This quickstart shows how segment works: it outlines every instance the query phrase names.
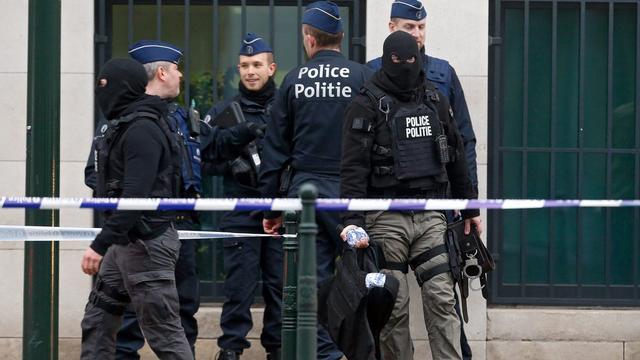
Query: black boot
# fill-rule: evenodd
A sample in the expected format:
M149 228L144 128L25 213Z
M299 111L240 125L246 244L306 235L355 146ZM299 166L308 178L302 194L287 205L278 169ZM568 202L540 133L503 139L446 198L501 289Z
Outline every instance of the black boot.
M232 350L220 350L216 359L219 360L239 360L240 358L240 354Z
M267 360L280 360L281 358L281 350L279 349L274 349L276 350L269 351L267 354Z

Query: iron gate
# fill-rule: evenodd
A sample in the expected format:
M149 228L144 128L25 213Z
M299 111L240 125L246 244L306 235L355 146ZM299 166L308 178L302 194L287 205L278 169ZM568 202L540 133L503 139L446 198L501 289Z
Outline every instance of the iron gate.
M489 198L540 198L547 199L640 198L640 84L638 71L640 62L640 8L636 0L618 0L600 1L576 0L568 1L490 0L489 155ZM495 211L489 213L490 241L492 252L499 255L499 267L492 277L491 302L500 304L587 305L639 305L640 209L542 209Z

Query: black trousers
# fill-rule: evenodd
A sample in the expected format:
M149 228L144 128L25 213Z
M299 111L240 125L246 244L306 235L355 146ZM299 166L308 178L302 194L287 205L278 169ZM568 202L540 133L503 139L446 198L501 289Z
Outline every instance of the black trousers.
M195 354L195 344L198 334L198 325L195 316L199 308L200 303L199 280L196 269L196 244L194 240L182 240L178 260L175 267L175 282L179 298L179 316L187 339L193 353ZM117 335L116 346L116 360L136 360L140 359L138 352L144 345L145 341L135 313L129 306L123 315L122 325ZM176 228L183 230L199 230L199 225L189 221L183 221L176 224Z

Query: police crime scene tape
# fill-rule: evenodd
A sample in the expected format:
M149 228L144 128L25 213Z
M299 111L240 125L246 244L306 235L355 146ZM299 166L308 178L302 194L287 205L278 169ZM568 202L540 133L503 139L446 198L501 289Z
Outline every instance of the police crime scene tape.
M18 226L0 225L0 241L92 241L101 230L100 228L84 228L62 227L30 226ZM192 231L178 230L179 238L183 240L238 238L257 237L292 237L296 235L283 235L277 236L265 234L220 232L204 231Z
M99 210L150 210L171 211L175 210L188 211L298 211L302 209L301 199L295 198L278 198L274 199L260 198L245 198L223 199L214 198L186 199L122 198L59 198L37 197L0 197L0 208L53 209L74 209L83 208ZM365 211L386 210L390 211L407 210L452 210L475 209L521 209L566 208L575 207L586 208L605 207L609 208L622 207L640 207L640 199L626 200L547 200L525 199L481 199L471 200L449 199L334 199L322 198L316 200L315 206L317 210L326 211Z
M11 209L21 208L30 209L86 209L105 210L212 211L298 211L302 209L301 199L296 198L283 198L277 199L255 198L219 199L213 198L188 199L116 198L60 198L38 197L0 197L0 208ZM531 209L554 208L603 208L640 207L640 200L546 200L524 199L492 199L474 200L440 199L316 199L315 209L322 211L359 211L440 210L485 209ZM82 228L31 226L0 226L0 241L78 241L93 240L101 230L97 228ZM179 231L179 239L212 239L248 237L273 237L275 235L204 231L181 231ZM295 235L280 235L283 237Z

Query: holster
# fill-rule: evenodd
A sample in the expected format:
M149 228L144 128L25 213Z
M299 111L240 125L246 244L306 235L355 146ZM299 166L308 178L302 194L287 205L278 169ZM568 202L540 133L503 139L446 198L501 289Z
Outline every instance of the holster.
M278 196L285 197L287 196L292 181L294 170L293 166L292 166L291 162L287 162L283 167L280 173L278 188Z

